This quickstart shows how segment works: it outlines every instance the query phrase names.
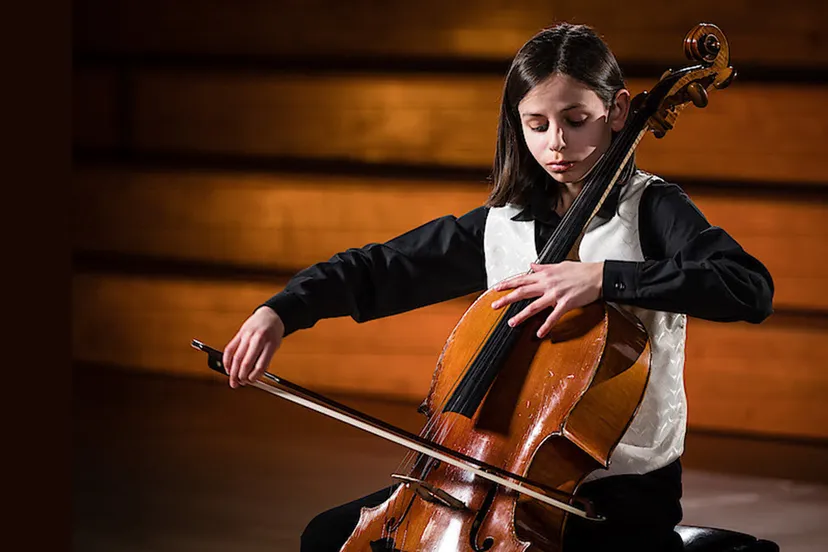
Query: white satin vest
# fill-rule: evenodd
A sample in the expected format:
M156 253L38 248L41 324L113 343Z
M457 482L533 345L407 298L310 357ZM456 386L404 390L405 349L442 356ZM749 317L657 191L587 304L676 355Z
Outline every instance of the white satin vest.
M587 477L586 481L613 475L646 473L664 467L683 453L687 410L683 378L686 331L686 315L677 314L617 305L638 317L648 331L651 347L651 371L643 401L631 424L611 456L609 470L598 469ZM596 262L609 260L643 261L638 224L639 204L643 190L658 178L639 169L622 189L615 215L609 219L595 217L588 227L579 248L579 256L582 262ZM534 238L534 221L516 221L510 220L523 209L508 205L489 209L484 236L485 262L489 287L506 278L526 272L538 256Z

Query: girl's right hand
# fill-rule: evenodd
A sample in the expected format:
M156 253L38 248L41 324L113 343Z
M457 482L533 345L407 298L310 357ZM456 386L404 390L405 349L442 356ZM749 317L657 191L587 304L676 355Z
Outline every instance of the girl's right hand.
M224 349L223 360L225 370L229 376L230 387L233 388L253 382L261 376L269 365L273 355L281 345L285 329L283 322L276 312L267 306L263 306L255 311L244 323L237 333Z

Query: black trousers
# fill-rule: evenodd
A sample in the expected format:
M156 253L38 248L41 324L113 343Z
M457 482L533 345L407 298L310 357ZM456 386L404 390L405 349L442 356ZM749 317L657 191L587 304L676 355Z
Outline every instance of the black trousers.
M597 524L572 515L567 523L564 538L564 552L598 552L602 551L645 552L680 552L683 548L681 539L673 530L682 518L680 499L682 493L680 460L648 474L612 476L583 484L577 494L592 500L598 512L608 519ZM358 524L361 507L374 507L387 500L393 486L319 514L307 526L301 537L301 552L338 552Z

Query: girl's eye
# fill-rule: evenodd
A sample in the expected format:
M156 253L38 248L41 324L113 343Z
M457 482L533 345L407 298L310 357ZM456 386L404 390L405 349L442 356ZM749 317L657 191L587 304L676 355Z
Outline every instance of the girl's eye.
M586 119L576 120L566 119L566 124L571 127L575 128L583 126L586 122ZM549 128L549 123L544 123L546 124L535 126L530 126L530 129L534 132L540 132L538 133L546 132Z

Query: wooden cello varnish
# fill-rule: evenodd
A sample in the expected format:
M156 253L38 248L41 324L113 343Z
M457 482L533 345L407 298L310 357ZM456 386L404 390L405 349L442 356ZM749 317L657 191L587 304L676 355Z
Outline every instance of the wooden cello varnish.
M440 440L444 445L564 492L574 492L581 479L590 472L607 465L609 455L623 434L643 396L649 371L649 348L644 328L614 307L601 302L567 313L544 340L534 337L543 317L530 321L508 363L491 388L483 404L472 419L453 413L431 413L449 418L450 432ZM393 550L441 550L451 541L468 542L468 550L526 550L531 542L536 550L558 550L566 515L560 510L529 499L518 499L518 493L494 489L497 485L469 475L456 467L441 465L427 476L430 484L465 502L469 510L458 511L419 499L403 485L398 488L393 499L374 509L365 510L358 526L342 550L385 550L382 526L400 513L389 513L388 506L412 505L394 536ZM426 404L429 411L445 401L448 388L478 349L481 335L504 315L489 305L506 292L489 291L481 296L468 310L451 335L441 357Z
M421 437L529 481L535 490L567 497L572 505L580 501L573 496L588 473L607 467L612 453L629 426L643 398L650 371L650 348L647 332L639 320L614 305L600 301L566 314L543 340L535 336L547 313L540 313L515 329L507 329L504 321L515 313L491 308L493 302L507 293L489 290L469 308L448 339L441 356L423 410L430 420ZM569 513L460 468L421 455L389 500L375 508L363 510L358 524L342 551L490 551L505 552L531 550L560 552ZM596 167L570 210L541 256L541 262L560 262L572 255L582 234L647 130L659 137L671 129L680 111L690 102L699 107L707 106L707 90L725 88L733 78L726 38L716 26L701 23L685 36L685 53L700 64L665 74L653 90L636 98L627 125ZM476 386L475 368L481 368L488 379L473 401L468 401L464 385Z

